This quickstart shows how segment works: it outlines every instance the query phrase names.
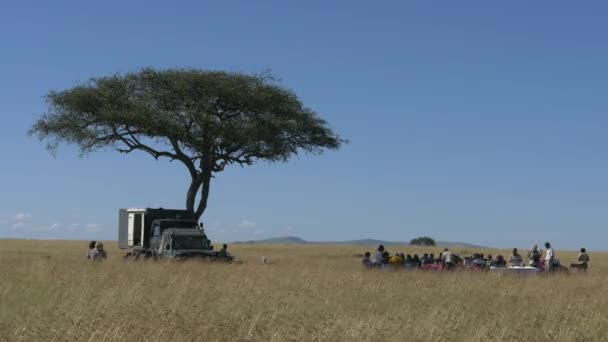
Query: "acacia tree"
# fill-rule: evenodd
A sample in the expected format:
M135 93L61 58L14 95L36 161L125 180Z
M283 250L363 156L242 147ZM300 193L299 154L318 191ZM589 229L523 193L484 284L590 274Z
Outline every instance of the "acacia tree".
M411 240L409 245L426 246L435 246L436 244L435 240L430 237L424 236L423 237L419 237Z
M52 153L61 143L78 145L82 155L104 148L112 148L123 153L142 151L157 159L164 158L179 162L185 166L191 178L186 195L186 209L192 212L198 220L206 209L213 175L224 170L227 165L237 164L241 166L251 165L257 161L284 162L300 151L319 154L326 149L338 149L345 141L327 125L312 109L305 106L293 92L278 84L271 76L190 69L178 69L158 70L147 68L136 72L96 78L67 90L50 91L46 97L50 109L32 125L29 133L48 143L47 147Z

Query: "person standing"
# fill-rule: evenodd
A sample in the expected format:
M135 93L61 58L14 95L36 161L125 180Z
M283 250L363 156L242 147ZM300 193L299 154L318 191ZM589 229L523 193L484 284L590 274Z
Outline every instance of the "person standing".
M444 269L448 270L452 270L454 267L454 257L451 251L448 250L448 248L445 248L441 256L443 261Z
M546 276L548 273L552 271L555 258L555 252L550 243L546 241L545 246L547 248L545 256L545 272Z

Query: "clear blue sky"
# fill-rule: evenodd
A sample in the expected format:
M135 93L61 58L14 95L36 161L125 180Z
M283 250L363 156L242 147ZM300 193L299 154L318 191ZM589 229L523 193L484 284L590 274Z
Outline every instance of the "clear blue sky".
M394 240L409 239L421 235L493 246L524 247L549 240L558 248L606 249L608 216L608 43L608 6L605 2L527 1L502 2L404 1L278 1L154 2L15 1L0 3L0 142L2 157L0 172L0 237L116 239L117 208L155 206L183 208L188 175L178 164L155 160L143 154L126 156L108 150L81 159L73 147L62 147L54 159L39 141L25 134L32 122L46 110L42 96L50 89L65 89L92 76L131 71L141 67L190 67L259 73L269 68L350 142L344 149L321 156L301 156L288 163L229 169L216 178L205 218L212 240L229 241L293 234L310 240L339 240L371 237Z

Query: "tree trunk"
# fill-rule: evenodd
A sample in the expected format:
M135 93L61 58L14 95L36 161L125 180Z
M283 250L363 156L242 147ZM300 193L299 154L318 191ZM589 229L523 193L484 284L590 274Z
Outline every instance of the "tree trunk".
M197 221L200 219L207 207L207 203L209 195L210 190L210 186L212 175L211 171L204 171L202 175L202 184L201 197L199 201L198 207L195 213L195 217Z
M186 210L187 210L194 214L195 212L195 206L196 196L198 192L198 190L201 186L201 177L197 176L197 177L192 179L187 193L186 206Z
M190 168L191 182L187 193L186 204L186 210L190 211L193 215L195 220L199 221L207 207L207 203L210 191L210 185L212 177L213 161L206 159L201 159L199 169L198 173L196 169ZM198 190L201 189L201 195L198 201L198 205L195 206Z

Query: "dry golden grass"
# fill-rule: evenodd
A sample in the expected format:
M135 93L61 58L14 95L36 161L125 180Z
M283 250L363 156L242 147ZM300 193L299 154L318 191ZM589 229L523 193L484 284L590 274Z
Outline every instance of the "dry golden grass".
M99 264L88 263L84 258L86 242L14 241L0 239L0 341L96 341L119 340L142 341L506 341L585 341L608 340L608 254L591 254L592 261L590 273L547 278L526 278L500 277L491 274L463 273L364 271L353 254L364 252L360 247L326 246L232 246L232 252L245 262L241 264L221 265L192 262L181 263L124 262L114 244L109 244L109 260ZM557 251L563 264L574 260L576 254ZM423 251L404 247L390 249L414 254ZM260 263L260 256L267 256L272 263L264 265Z

